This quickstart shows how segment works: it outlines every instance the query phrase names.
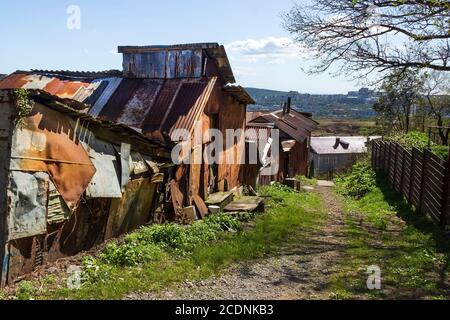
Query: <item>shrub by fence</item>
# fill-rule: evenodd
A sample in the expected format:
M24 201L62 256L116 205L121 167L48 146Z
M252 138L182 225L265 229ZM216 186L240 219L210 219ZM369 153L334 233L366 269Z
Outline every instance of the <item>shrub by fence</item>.
M372 145L372 165L377 173L382 174L386 177L394 189L405 197L408 203L416 207L418 213L423 214L428 214L436 221L444 226L448 224L448 215L450 208L450 161L444 161L427 149L421 150L414 148L411 150L407 150L399 144L390 142L380 141L374 141Z

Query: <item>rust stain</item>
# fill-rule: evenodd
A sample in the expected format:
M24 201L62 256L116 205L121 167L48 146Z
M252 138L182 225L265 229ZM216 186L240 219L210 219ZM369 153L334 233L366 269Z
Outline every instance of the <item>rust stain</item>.
M13 74L1 80L0 81L0 89L15 89L24 87L28 82L26 78L26 75L20 74Z
M82 82L72 81L62 81L58 78L54 78L42 89L52 95L57 96L61 98L71 98L82 88L86 88L91 84Z
M22 148L14 148L12 157L16 159L16 162L22 171L36 172L41 171L49 173L59 192L71 210L74 210L96 171L87 153L80 142L76 137L73 129L67 118L57 112L50 109L40 104L35 104L30 116L25 119L23 128L34 133L45 135L45 145L41 148L36 148L32 146L24 150L19 150Z

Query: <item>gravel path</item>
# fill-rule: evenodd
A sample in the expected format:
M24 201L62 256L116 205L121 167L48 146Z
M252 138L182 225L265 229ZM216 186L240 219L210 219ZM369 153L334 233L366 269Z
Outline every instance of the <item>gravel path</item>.
M124 299L143 300L153 300L157 299L172 300L218 299L229 300L269 300L324 299L329 298L329 292L327 286L329 278L338 267L336 262L345 245L342 235L343 219L341 204L339 200L328 187L318 187L315 191L322 196L329 216L329 221L322 230L311 233L307 242L301 241L281 248L277 254L254 263L240 263L227 270L220 276L197 282L184 282L172 288L167 289L158 294L152 293L135 293L128 295Z

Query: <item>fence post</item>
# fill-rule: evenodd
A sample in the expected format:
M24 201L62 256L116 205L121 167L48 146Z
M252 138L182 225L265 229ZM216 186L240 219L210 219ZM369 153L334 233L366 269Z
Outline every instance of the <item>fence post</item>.
M441 211L440 222L441 226L445 227L448 223L449 200L450 194L450 160L449 158L446 162L445 166L444 177L444 182L442 196Z
M388 176L388 180L393 186L393 181L391 181L390 176L391 176L392 158L392 147L391 149L392 144L390 142L388 145L388 168L387 172Z
M402 154L401 159L402 157L402 166L401 173L400 190L400 194L403 196L405 196L404 191L404 183L405 169L405 165L406 151L403 147L399 146L400 149Z
M375 158L376 160L376 152L375 141L373 141L372 144L371 161L372 168L376 171Z
M411 154L411 165L410 176L409 195L409 203L412 204L413 202L412 196L413 194L414 177L414 172L416 156L416 150L417 149L413 148Z
M384 152L385 152L384 159L384 165L383 163L384 169L384 173L385 175L389 172L389 145L386 141ZM387 179L389 182L389 178L387 174Z
M424 203L424 193L423 191L425 187L425 182L427 166L428 158L428 149L424 149L423 151L422 166L421 178L421 182L419 190L421 191L420 194L419 206L418 208L419 214L424 214L424 207L423 209Z
M394 164L394 168L393 181L394 190L397 190L397 182L398 164L398 144L393 145L395 146L394 160L395 160Z

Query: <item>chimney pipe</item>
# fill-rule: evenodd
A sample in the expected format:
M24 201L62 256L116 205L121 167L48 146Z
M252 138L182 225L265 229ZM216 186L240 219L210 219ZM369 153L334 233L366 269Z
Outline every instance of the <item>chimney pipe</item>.
M288 97L287 104L286 113L289 114L291 110L292 100L292 98L290 97Z
M335 141L334 149L336 149L340 146L341 140L339 137L337 138L336 139L336 143Z

